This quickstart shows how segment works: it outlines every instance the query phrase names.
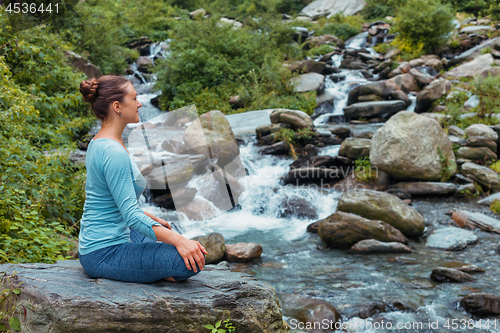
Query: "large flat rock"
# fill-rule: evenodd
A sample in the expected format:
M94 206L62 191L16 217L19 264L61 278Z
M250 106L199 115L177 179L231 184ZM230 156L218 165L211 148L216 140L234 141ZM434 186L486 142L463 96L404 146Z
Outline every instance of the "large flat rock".
M360 11L364 8L365 4L365 0L353 0L355 1L347 0L316 0L307 5L301 12L301 13L312 17L326 13L328 18L332 17L335 14L340 12L347 16L353 15Z
M446 227L437 229L428 237L426 245L429 247L442 249L445 250L462 250L467 247L467 245L477 242L478 238L472 231L454 227Z
M203 271L184 282L179 283L164 281L149 284L129 283L105 279L93 279L86 275L78 260L59 261L54 264L8 264L0 265L0 273L5 272L9 275L16 270L15 283L23 283L18 287L22 290L19 301L27 308L27 319L22 324L22 332L28 324L31 328L31 332L43 333L68 332L78 333L99 332L166 332L173 333L206 332L204 325L213 324L219 320L230 318L238 332L289 332L288 326L284 323L275 290L268 284L246 274L231 272L224 264L214 265L206 265Z
M404 101L396 100L390 101L375 101L356 103L348 106L344 108L344 112L345 116L351 118L364 117L368 117L385 114L394 114L402 110L406 109L406 105Z

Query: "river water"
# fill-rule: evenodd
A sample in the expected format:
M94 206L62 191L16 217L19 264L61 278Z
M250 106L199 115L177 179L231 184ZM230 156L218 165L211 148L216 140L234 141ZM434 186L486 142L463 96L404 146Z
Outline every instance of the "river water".
M458 208L484 213L492 216L488 209L475 203L477 199L471 199L451 197L415 198L412 206L424 215L427 224L424 237L410 242L413 253L401 255L392 254L362 255L351 254L346 251L326 248L318 235L306 232L306 226L335 212L340 192L321 190L315 187L282 186L279 179L289 171L292 159L258 154L255 135L234 131L245 143L240 146L241 158L249 174L240 180L246 188L239 200L241 209L221 213L214 218L201 221L191 221L186 218L177 219L177 214L147 203L146 196L141 198L142 208L171 222L174 228L189 238L214 232L222 234L227 243L252 242L260 244L264 249L261 258L249 264L230 264L231 269L251 274L275 287L281 302L289 295L325 300L338 309L343 316L346 332L500 332L500 319L490 320L488 329L477 327L486 324L485 319L472 318L459 307L458 302L462 297L472 292L486 292L500 294L500 256L497 252L500 235L475 230L480 241L461 251L443 251L426 247L425 238L432 230L453 224L447 211ZM477 281L465 283L436 283L430 279L430 272L438 266L458 267L464 264L473 264L486 269L485 273L475 275ZM336 83L326 81L326 87L337 99L332 115L341 114L346 102L348 93L355 85L369 82L359 72L343 70L347 80ZM319 214L316 219L282 217L283 203L294 198L305 200ZM157 94L151 92L152 82L136 86L142 106L140 110L142 122L163 113L148 101ZM393 308L364 320L355 316L356 310L376 302L395 303L404 303L407 310L403 311ZM320 155L336 156L339 146L321 148ZM315 120L316 127L327 127L325 115ZM452 329L454 323L458 324L458 329ZM381 125L373 124L374 130ZM190 185L197 186L194 179ZM291 318L283 317L290 323ZM264 124L269 119L261 119ZM299 328L292 332L302 332ZM337 57L334 62L342 61Z

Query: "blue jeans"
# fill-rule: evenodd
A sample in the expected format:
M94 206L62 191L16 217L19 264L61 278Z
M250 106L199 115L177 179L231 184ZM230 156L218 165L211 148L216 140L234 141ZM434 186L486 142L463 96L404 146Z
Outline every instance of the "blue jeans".
M197 264L197 273L191 270L187 269L184 260L173 245L161 242L157 242L143 235L134 229L130 229L130 238L131 242L122 244L115 245L100 249L84 255L79 255L80 262L85 272L93 278L106 278L119 281L141 283L151 283L169 277L173 277L175 281L182 281L201 272Z

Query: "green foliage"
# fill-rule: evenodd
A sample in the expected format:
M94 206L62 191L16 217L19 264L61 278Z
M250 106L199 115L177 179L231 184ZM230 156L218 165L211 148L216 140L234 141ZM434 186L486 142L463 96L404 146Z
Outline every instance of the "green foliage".
M479 117L486 117L496 113L500 113L500 76L492 77L490 72L488 78L484 79L478 79L473 82L472 88L475 95L479 97L480 102L476 109Z
M365 157L359 157L359 158L355 160L355 169L354 171L355 177L358 181L363 182L370 182L376 179L377 179L377 172L378 172L377 168L373 167L370 161L368 156L363 156Z
M392 48L390 44L386 43L382 43L380 44L379 44L372 48L378 53L386 53Z
M419 54L422 52L433 52L447 39L447 35L454 29L452 22L454 17L449 6L443 4L438 0L409 0L397 10L395 31L399 33L394 42L402 52Z
M335 49L330 45L323 45L319 46L316 46L312 48L307 51L306 55L310 57L324 55L333 51Z
M289 70L282 66L285 52L291 50L289 45L284 45L292 40L292 30L271 19L258 21L252 20L242 29L235 29L232 25L220 23L217 17L201 21L186 21L175 25L172 31L173 40L170 45L171 57L157 61L156 69L158 76L155 88L162 91L159 99L161 109L174 109L195 103L200 114L215 109L228 113L232 113L229 99L231 95L239 95L245 106L237 112L248 110L277 107L299 109L310 113L314 107L310 95L296 94L288 83L292 76Z
M394 16L398 7L405 2L403 0L367 0L363 12L364 16L368 19L373 19L371 20L379 19L383 19L387 16Z
M210 333L223 333L227 332L229 333L234 332L237 330L236 329L230 321L229 317L228 319L227 319L223 321L219 320L215 325L208 324L203 327L211 330ZM221 328L221 323L224 323L224 328Z
M0 276L0 332L5 333L9 332L12 330L17 331L21 331L21 322L17 316L15 312L20 312L21 308L24 310L24 317L23 322L26 317L26 311L23 305L15 305L17 299L19 294L21 294L21 289L19 289L19 284L14 286L11 280L15 276L15 272L12 276L8 276L4 271Z
M493 15L495 11L490 12L491 8L498 6L498 1L494 0L449 0L446 1L452 5L455 11L460 12L464 12L472 14L476 16L485 16L489 14Z
M353 26L347 23L332 23L330 24L326 24L321 28L316 31L315 34L318 35L330 34L345 40L358 34L361 32L360 26Z
M496 199L492 201L490 205L490 209L493 213L498 214L500 214L500 200Z
M500 173L500 161L496 161L496 162L491 164L489 167L491 169L498 173Z
M4 9L0 6L0 44L5 44L0 51L0 139L2 143L0 150L0 240L0 262L41 262L52 263L56 260L66 259L68 251L75 249L71 240L78 232L76 225L83 212L85 171L74 166L67 153L51 153L52 148L62 152L64 148L75 149L75 144L68 138L73 134L59 135L66 129L78 133L78 121L69 127L70 119L80 119L82 128L85 121L81 120L89 117L89 110L83 103L77 88L85 75L75 72L66 62L63 52L69 48L58 35L50 33L47 27L41 26L16 34L17 44L13 42Z
M444 183L447 179L453 175L452 170L456 169L456 164L453 160L449 160L449 159L445 157L440 147L438 147L438 153L440 157L441 166L440 177L440 181Z

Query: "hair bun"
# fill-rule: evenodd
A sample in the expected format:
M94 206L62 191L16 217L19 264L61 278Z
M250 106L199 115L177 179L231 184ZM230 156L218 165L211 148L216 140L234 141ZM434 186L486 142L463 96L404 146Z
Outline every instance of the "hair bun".
M92 78L92 79L84 81L81 82L80 87L80 91L83 96L83 100L86 102L90 103L94 103L97 97L98 81L94 78Z

